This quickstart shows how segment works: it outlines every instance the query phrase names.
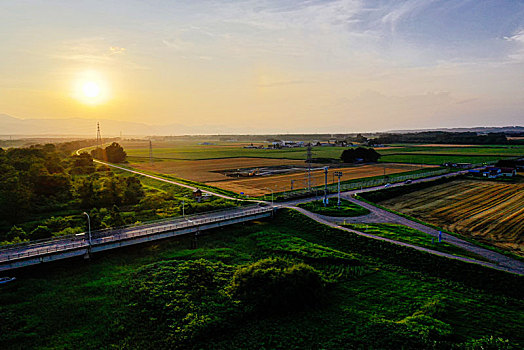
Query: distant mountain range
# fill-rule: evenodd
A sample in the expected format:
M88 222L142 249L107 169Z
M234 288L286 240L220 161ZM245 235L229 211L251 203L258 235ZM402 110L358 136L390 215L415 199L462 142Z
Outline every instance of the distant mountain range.
M4 114L0 114L0 136L49 136L96 136L96 126L98 121L100 124L101 132L103 137L119 136L121 132L125 136L136 136L159 135L167 136L174 135L203 134L230 134L237 133L241 131L218 125L211 125L191 127L179 124L155 125L151 125L143 123L130 122L104 119L99 120L79 118L55 119L25 119L17 118Z
M481 127L459 128L441 128L429 129L407 130L394 130L386 132L388 133L412 133L428 131L458 132L471 132L482 133L503 132L507 134L520 133L524 133L524 126L505 126L503 127Z
M125 137L134 136L140 136L159 135L157 136L218 134L225 135L246 135L245 130L226 127L222 125L188 126L179 124L151 125L143 123L120 121L105 119L100 120L79 118L55 119L25 119L17 118L4 114L0 114L0 137L50 136L91 137L96 137L96 123L100 121L101 132L103 137L119 136L121 132ZM384 133L410 133L426 131L464 132L469 131L481 133L495 132L514 133L524 133L524 126L508 126L504 127L487 127L453 128L424 129L414 130L392 130Z

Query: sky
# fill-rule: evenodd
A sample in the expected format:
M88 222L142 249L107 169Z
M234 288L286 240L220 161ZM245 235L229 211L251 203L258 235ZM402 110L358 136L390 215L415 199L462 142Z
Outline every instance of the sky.
M212 133L220 126L247 133L351 132L452 127L524 125L524 0L367 0L315 0L301 1L279 0L169 0L88 0L61 1L55 0L0 0L0 113L20 118L77 118L108 119L157 125L174 124L200 127L203 133Z

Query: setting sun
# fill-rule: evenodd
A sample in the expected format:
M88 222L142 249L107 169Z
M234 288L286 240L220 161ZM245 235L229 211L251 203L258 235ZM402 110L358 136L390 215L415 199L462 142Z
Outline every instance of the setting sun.
M83 85L82 90L85 96L89 98L93 98L98 96L100 93L100 88L96 83L92 82L88 82Z
M74 80L74 83L72 96L78 101L84 104L91 105L98 105L107 102L111 97L106 77L97 71L90 70L79 73Z

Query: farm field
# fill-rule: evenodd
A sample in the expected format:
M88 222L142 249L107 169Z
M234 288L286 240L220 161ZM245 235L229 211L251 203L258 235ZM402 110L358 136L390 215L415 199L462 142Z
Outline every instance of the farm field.
M291 181L294 181L293 185L293 189L307 188L307 180L305 172L264 177L254 177L235 180L217 182L213 182L212 185L221 188L236 192L243 192L248 195L258 196L271 193L270 188L275 192L279 192L286 191L291 189ZM341 171L343 174L340 181L344 181L368 177L379 176L384 175L384 169L386 169L386 174L400 173L420 169L420 166L400 164L388 164L386 165L364 165L345 168L337 168L329 169L328 174L328 184L336 183L338 179L332 175L336 171ZM311 186L320 186L324 184L324 170L316 170L311 172Z
M501 157L507 157L524 156L524 146L494 146L422 145L418 146L410 145L396 145L392 147L377 147L376 150L382 155L381 162L405 162L410 163L441 164L447 161L452 162L487 162L497 160ZM204 145L197 142L181 141L153 141L153 158L165 159L192 160L243 157L284 159L306 160L306 148L288 148L271 150L265 149L246 149L242 147L251 144L244 142L220 142ZM122 144L132 161L139 161L149 158L149 141L123 141ZM313 147L313 158L327 158L338 159L345 147ZM264 143L253 143L258 146Z
M524 256L524 183L505 183L476 180L459 180L413 192L380 202L384 206L393 210L401 212L441 227L449 231L472 237L480 241L492 244Z
M448 162L455 163L469 163L476 164L488 162L495 162L502 158L501 156L487 156L449 155L422 154L418 153L408 153L404 154L384 155L378 161L386 163L392 162L399 163L422 164L440 165Z
M167 159L193 160L244 157L285 159L306 160L306 148L267 149L245 149L244 146L250 145L250 143L231 142L224 142L208 145L203 145L196 142L163 142L153 141L153 157ZM149 158L149 141L137 142L133 142L123 141L122 145L131 159ZM315 147L313 157L334 158L338 159L345 147ZM256 143L257 146L262 143Z
M152 171L165 174L168 174L194 181L202 182L223 181L232 180L233 178L225 175L225 171L248 168L288 166L304 167L307 164L302 160L278 159L264 158L243 158L210 159L206 160L170 160L156 161L152 164L146 161L140 162L136 162L130 161L130 165L135 168ZM312 167L318 167L318 164L312 164Z
M258 196L271 193L272 189L275 193L290 190L293 181L293 189L307 188L307 179L305 169L281 175L245 177L236 178L227 176L219 172L230 169L263 167L267 166L292 165L304 167L305 163L301 161L270 159L242 158L234 158L232 159L221 159L190 161L168 161L156 162L152 164L144 162L138 162L129 164L134 168L172 175L194 181L202 182L209 185L238 193L243 193L250 196ZM329 168L328 173L328 184L336 183L338 179L333 175L334 171L342 171L341 181L351 180L361 178L406 172L420 169L419 165L395 164L375 164L371 165L363 165L340 168ZM312 164L313 169L311 173L311 186L319 186L324 184L324 170L319 169L322 164Z

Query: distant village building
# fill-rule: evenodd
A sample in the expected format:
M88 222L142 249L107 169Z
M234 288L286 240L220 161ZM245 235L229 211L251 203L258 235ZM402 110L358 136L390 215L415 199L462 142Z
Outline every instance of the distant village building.
M202 198L202 191L199 189L197 189L193 191L193 196L196 201L200 203Z
M517 173L516 169L512 168L490 167L484 167L486 168L475 170L470 170L469 173L470 174L474 176L479 176L486 177L492 179L502 177L513 177L517 175Z

